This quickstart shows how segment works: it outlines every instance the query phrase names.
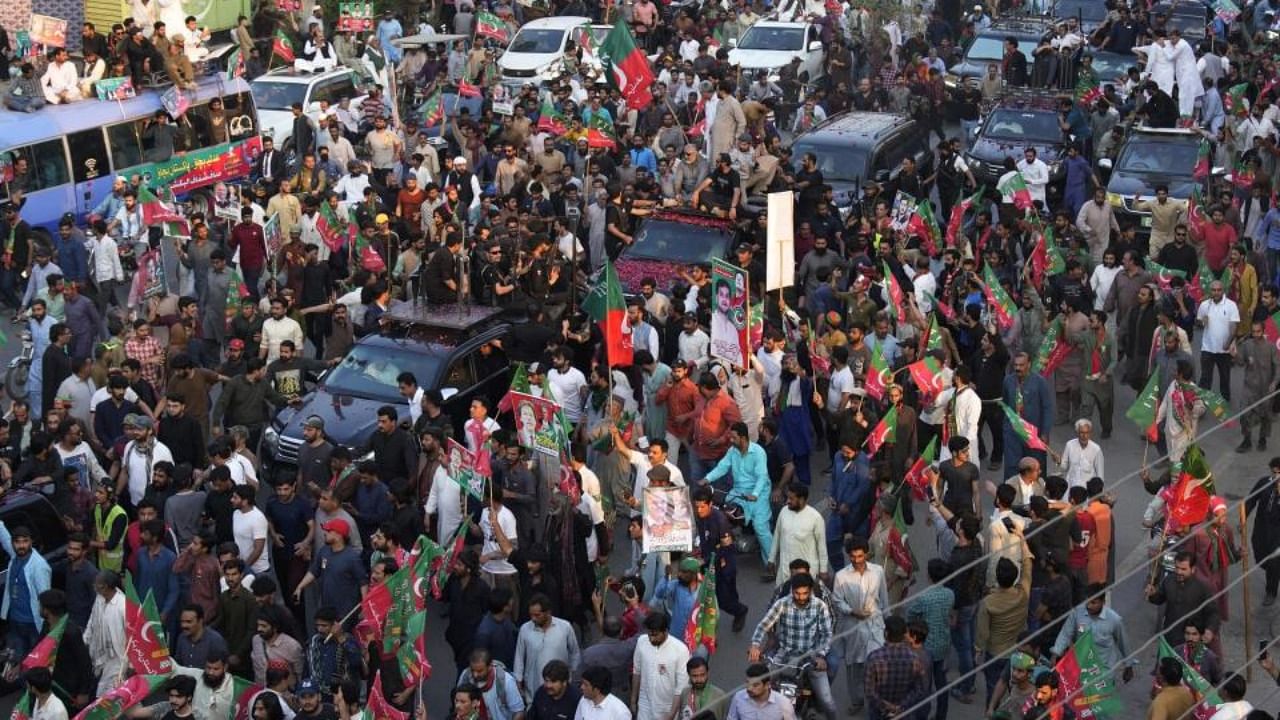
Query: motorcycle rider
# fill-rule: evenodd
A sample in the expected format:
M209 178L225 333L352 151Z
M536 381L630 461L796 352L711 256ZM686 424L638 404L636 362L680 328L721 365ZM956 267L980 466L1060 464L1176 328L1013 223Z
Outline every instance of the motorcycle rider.
M770 659L775 664L798 665L806 658L813 657L813 662L807 672L813 696L827 720L835 720L836 716L834 700L827 672L827 656L832 640L833 617L829 606L813 594L815 582L811 575L796 575L791 580L791 594L774 603L757 626L752 636L748 657L750 663L760 663L768 634L772 634L775 641L775 650Z

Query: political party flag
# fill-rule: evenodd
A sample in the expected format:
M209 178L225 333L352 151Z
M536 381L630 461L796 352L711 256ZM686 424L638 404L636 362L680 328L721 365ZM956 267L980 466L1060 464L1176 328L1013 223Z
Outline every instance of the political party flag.
M935 397L945 389L943 369L940 363L936 358L929 356L908 366L908 371L922 398L931 399Z
M360 604L360 611L361 619L353 629L353 634L363 647L382 639L384 623L394 601L388 579L368 589Z
M257 684L247 679L233 676L232 695L235 703L232 715L232 720L252 720L252 704L257 695L265 690L265 686Z
M458 81L457 89L457 93L460 97L473 98L482 98L482 91L480 87L463 79Z
M340 206L334 207L326 201L321 203L316 224L316 229L322 240L332 252L337 252L346 244L354 241L356 234L356 225L351 220L349 210Z
M1222 95L1223 110L1228 115L1233 115L1239 117L1247 116L1249 111L1249 103L1247 97L1248 83L1240 83L1227 89Z
M1229 285L1231 274L1229 268L1225 268L1220 275L1215 276L1205 257L1201 255L1196 273L1187 287L1188 293L1194 301L1198 303L1210 297L1211 284L1215 281L1221 281L1224 287L1224 291L1229 290Z
M168 679L169 675L151 674L137 674L130 677L114 689L97 699L75 716L74 720L117 720L124 715L125 711L137 704L153 693Z
M511 412L513 408L512 403L511 392L529 395L532 394L530 381L528 377L528 369L526 364L522 362L517 362L513 373L512 380L509 386L509 391L498 403L497 408L499 413L507 412Z
M37 667L52 668L56 661L59 646L65 630L67 616L63 615L50 629L48 633L44 636L21 662L20 668L23 672Z
M1062 316L1058 315L1054 318L1045 334L1039 347L1031 369L1047 377L1070 355L1072 347L1065 336L1065 330Z
M556 109L549 96L543 99L541 107L539 111L538 129L556 135L561 135L565 133L567 129L564 115Z
M1002 196L1010 196L1016 209L1023 212L1034 208L1032 196L1023 176L1020 172L1015 172L996 187Z
M404 641L395 653L406 688L430 677L431 667L427 657L425 643L425 628L427 613L425 609L412 615L406 623Z
M381 720L407 720L409 713L396 710L386 699L383 691L379 670L375 674L373 685L369 692L365 712L367 716Z
M240 48L237 44L228 56L226 63L226 80L233 80L245 74L245 59L242 54Z
M1152 260L1148 259L1149 271L1161 289L1167 292L1172 288L1172 278L1177 277L1186 280L1186 275L1184 271L1166 267Z
M874 457L883 445L896 442L897 415L897 409L895 405L881 418L866 440L866 450L869 457Z
M904 477L904 482L912 489L913 497L917 500L927 500L927 493L926 488L929 483L925 470L937 459L938 447L938 438L936 434L930 441L923 452L907 471Z
M127 644L129 664L145 674L164 674L172 671L173 665L167 645L161 620L152 595L149 591L145 602L140 602L131 575L125 574L125 625L126 635L129 639Z
M1215 687L1193 666L1179 653L1173 648L1161 634L1158 639L1157 660L1169 657L1176 659L1183 669L1183 684L1190 688L1194 699L1198 704L1212 708L1223 703ZM1197 711L1196 718L1201 715Z
M1179 383L1181 389L1194 393L1199 400L1204 403L1207 411L1217 419L1221 420L1227 416L1230 410L1228 402L1217 392L1201 387L1197 384L1188 382L1189 383Z
M1271 343L1280 351L1280 311L1266 318L1263 324L1265 337Z
M1215 491L1214 478L1201 448L1194 443L1187 448L1179 465L1175 467L1176 479L1167 500L1167 514L1171 521L1183 527L1191 527L1205 520L1210 508L1210 500Z
M294 63L296 58L292 41L288 36L283 29L277 28L272 39L272 55L278 57L287 63Z
M21 695L12 712L10 720L30 720L33 714L34 700L28 688Z
M1199 145L1196 162L1193 168L1193 179L1198 180L1203 180L1209 177L1211 166L1211 147L1208 139L1202 139Z
M432 127L442 123L445 119L445 108L443 100L443 94L441 89L437 89L425 102L422 107L423 122L426 127Z
M922 356L926 353L935 350L944 348L941 328L939 328L936 314L931 312L928 325L925 332L921 337L920 346L918 356ZM936 308L939 306L936 300L929 296L930 303Z
M891 522L886 550L889 556L899 568L906 572L909 576L913 571L915 563L914 557L908 543L908 527L903 517L902 508L903 503L900 498L895 507L892 519L882 514L878 522Z
M864 388L871 397L878 401L882 401L887 393L888 385L892 383L892 372L884 356L878 343L873 350L870 366L867 372Z
M907 323L906 308L906 295L898 279L887 263L882 262L882 272L884 276L885 288L887 295L894 307L898 324L901 325Z
M1251 163L1243 161L1237 160L1234 166L1233 172L1231 177L1233 185L1239 190L1248 191L1254 182L1256 174Z
M1144 437L1150 442L1156 442L1158 438L1158 430L1156 419L1158 413L1159 395L1159 372L1153 372L1142 391L1126 412L1126 417L1133 421L1143 433Z
M137 200L142 210L144 225L157 225L168 222L179 223L185 226L186 220L176 209L173 203L162 198L146 186L143 185L139 187Z
M611 119L602 113L595 113L590 118L585 129L585 135L589 147L594 148L613 149L617 143L617 137L615 127Z
M444 555L436 561L436 565L431 577L430 586L433 597L438 600L442 599L444 586L452 571L457 556L463 551L466 538L469 532L470 522L470 517L465 517L448 545L444 549Z
M1047 229L1040 234L1039 239L1033 249L1030 259L1033 283L1038 287L1042 287L1046 276L1056 275L1065 271L1065 261L1053 237L1051 229Z
M931 257L937 254L937 244L941 237L941 232L933 213L931 202L926 199L919 201L916 205L915 211L908 221L906 230L909 235L914 235L920 239L920 249L927 255Z
M710 653L716 652L719 613L716 597L716 558L713 552L708 560L707 569L699 586L689 618L686 624L684 641L691 653L696 651L699 645L705 645Z
M1082 73L1076 84L1074 93L1076 101L1082 105L1088 107L1101 98L1103 94L1098 84L1097 80Z
M509 43L509 31L506 23L495 14L482 10L476 13L474 18L475 26L474 30L477 37L489 37L503 44Z
M1000 329L1005 330L1013 326L1015 308L1014 303L992 270L989 264L983 268L984 293L990 305Z
M977 189L972 195L966 198L962 198L952 207L947 227L945 240L948 247L954 247L962 229L965 214L980 201L985 191L985 185Z
M612 262L607 259L601 280L597 282L583 302L583 308L599 326L605 339L606 356L609 367L628 366L633 363L633 350L631 330L626 317L626 307L616 270Z
M1203 230L1208 220L1205 214L1205 204L1200 185L1195 185L1187 202L1187 223L1190 234L1194 238L1203 238Z
M1118 717L1117 713L1124 708L1120 700L1116 695L1112 671L1100 658L1091 630L1084 630L1053 667L1060 677L1059 697L1069 698L1071 707L1078 720L1091 720L1109 717Z
M650 91L654 76L648 60L642 49L637 46L626 23L616 23L598 49L599 54L609 70L609 80L621 93L626 100L629 108L639 110L648 106L652 98Z
M1010 407L1002 401L997 401L1004 412L1007 419L1015 433L1023 444L1032 449L1046 451L1047 447L1039 437L1037 428L1029 422L1022 418Z

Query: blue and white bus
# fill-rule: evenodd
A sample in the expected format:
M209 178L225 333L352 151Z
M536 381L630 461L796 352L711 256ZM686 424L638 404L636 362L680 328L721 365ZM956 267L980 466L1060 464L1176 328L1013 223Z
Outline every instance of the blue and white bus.
M147 90L124 100L86 100L68 105L45 107L33 114L0 110L0 200L7 200L15 190L21 190L24 202L21 216L39 233L53 233L65 212L84 219L111 191L113 175L141 175L147 188L169 188L176 195L211 204L213 184L245 176L261 149L257 116L247 82L211 76L201 79L196 90L186 94L191 103L177 123L180 130L174 140L175 154L161 158L152 141L144 137L145 126L163 106L160 91ZM220 117L216 101L221 103Z

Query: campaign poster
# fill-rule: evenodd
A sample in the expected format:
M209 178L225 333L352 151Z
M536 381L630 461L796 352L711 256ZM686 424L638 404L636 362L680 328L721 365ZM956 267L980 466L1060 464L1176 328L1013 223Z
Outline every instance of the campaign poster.
M342 31L365 32L372 30L373 24L373 6L371 2L339 2L339 11L338 29Z
M719 259L713 259L711 278L712 291L711 342L710 357L721 359L735 367L749 367L749 329L748 274L746 270Z
M271 217L267 219L263 227L264 241L268 256L273 258L278 256L283 247L284 241L279 219L278 213L274 213Z
M143 283L142 299L149 299L153 297L164 295L167 291L167 280L163 258L163 243L159 248L146 251L139 260Z
M95 81L94 86L96 95L99 100L106 101L127 99L136 97L136 91L132 83L132 79L128 77L120 77L118 78L106 78Z
M668 551L689 552L693 550L694 526L693 512L688 487L665 487L647 486L643 492L642 515L643 553Z
M33 13L30 22L30 40L43 46L48 49L66 47L67 33L67 20Z
M447 451L448 462L447 471L451 478L477 500L483 499L484 484L485 478L476 471L476 455L452 438L449 437Z
M916 214L917 206L917 200L913 196L899 190L895 196L890 216L892 229L896 231L901 230L905 231L912 217Z
M171 86L161 97L161 101L164 108L171 118L175 120L181 118L190 107L191 103L189 95L183 92L176 86Z
M560 454L557 415L561 406L547 399L517 392L509 392L508 397L515 419L518 442L522 447L538 453L558 458Z
M283 13L298 12L301 10L301 0L275 0L275 5L277 10Z

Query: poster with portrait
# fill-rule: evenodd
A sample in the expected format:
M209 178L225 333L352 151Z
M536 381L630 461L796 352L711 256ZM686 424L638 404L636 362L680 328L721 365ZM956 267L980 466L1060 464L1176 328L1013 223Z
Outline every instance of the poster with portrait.
M274 213L266 221L263 227L264 242L268 256L272 258L277 257L283 248L284 240L278 213Z
M373 29L373 2L339 2L339 10L338 29L342 31L367 32Z
M916 213L918 201L915 197L899 190L895 196L890 215L891 227L894 231L906 230L911 219Z
M301 9L301 0L275 0L275 5L277 10L283 13L299 12Z
M128 77L121 77L117 78L105 78L98 80L93 84L98 99L103 101L122 100L136 97L136 91L132 83L132 79Z
M447 465L446 470L451 478L465 491L477 500L483 500L483 495L485 478L476 471L476 455L452 438L449 438L447 448Z
M512 391L508 393L506 402L510 404L515 420L518 441L521 446L531 451L554 457L560 456L560 443L558 437L557 413L561 409L558 404L544 398Z
M142 299L148 299L166 294L168 286L163 255L165 245L161 243L160 247L145 252L139 259L139 271L142 282Z
M721 359L735 367L749 367L749 329L748 274L746 270L719 259L713 259L711 274L712 300L710 357Z
M182 92L176 85L171 87L162 94L161 101L163 107L170 117L176 120L182 117L191 105L191 99L190 94Z
M694 516L688 487L667 487L647 486L643 492L642 519L643 553L668 551L687 552L692 551L694 535Z
M34 13L30 17L30 38L31 42L40 44L47 49L66 47L67 33L67 20Z

